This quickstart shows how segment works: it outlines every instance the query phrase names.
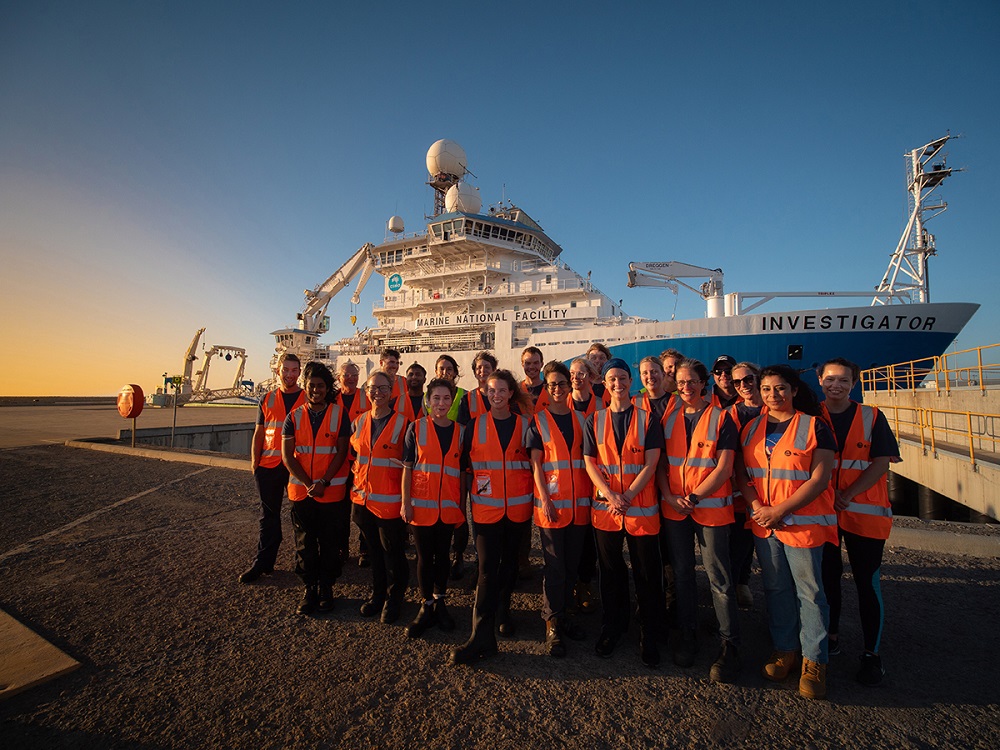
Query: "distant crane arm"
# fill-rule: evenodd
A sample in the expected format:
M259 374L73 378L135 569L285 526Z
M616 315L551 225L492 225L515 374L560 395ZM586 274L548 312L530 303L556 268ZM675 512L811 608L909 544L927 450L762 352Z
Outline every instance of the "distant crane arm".
M298 316L302 329L314 333L321 333L325 314L331 300L360 274L360 281L351 301L357 303L361 291L374 269L372 251L375 247L370 243L366 243L336 271L327 278L323 283L312 290L305 290L305 303L302 311Z
M666 262L629 262L628 288L641 286L669 288L676 293L678 284L706 299L721 297L723 293L723 273L721 269L709 269L675 261ZM705 278L709 279L699 289L679 280L683 278Z

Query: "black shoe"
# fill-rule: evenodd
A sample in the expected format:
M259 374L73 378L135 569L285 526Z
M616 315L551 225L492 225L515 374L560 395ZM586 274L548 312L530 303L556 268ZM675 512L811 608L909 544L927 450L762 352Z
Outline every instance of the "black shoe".
M324 584L319 586L319 595L317 607L319 612L330 612L334 607L333 595L332 590L332 585L328 584Z
M454 630L455 626L455 621L448 611L443 598L434 599L433 609L437 624L440 629L445 632L450 632Z
M360 554L358 560L358 566L362 568L366 568L370 567L370 562L369 558L367 554Z
M371 599L362 604L360 608L360 615L367 617L373 617L380 614L384 606L384 600L379 600Z
M503 637L513 637L516 632L516 627L512 619L510 609L510 601L501 602L497 615L498 631Z
M297 614L304 615L311 614L316 611L318 605L319 597L318 587L314 585L307 585L304 590L303 596L297 609Z
M390 624L395 622L399 619L401 607L399 602L390 599L385 602L382 611L380 621L385 624Z
M674 649L673 656L674 665L684 668L690 667L694 664L698 649L695 631L688 629L683 629L680 639Z
M717 659L713 664L710 670L710 680L714 682L725 683L731 683L735 682L739 674L741 667L741 661L738 652L737 647L729 641L723 641L721 647L720 653Z
M559 630L559 621L553 618L546 622L546 635L545 644L548 655L557 658L563 658L566 654L566 649L561 637Z
M866 652L861 657L861 667L856 676L856 680L860 683L867 686L873 686L879 684L884 676L885 672L879 655Z
M596 654L604 658L609 658L613 653L621 636L604 627L601 632L595 647Z
M239 575L238 580L240 583L247 584L254 582L261 578L261 576L265 574L264 570L254 565Z
M436 620L435 610L432 603L424 602L421 606L415 619L404 629L408 638L416 638L420 636L434 624Z
M573 618L568 617L560 620L561 633L571 640L577 641L581 641L585 639L586 635L584 631L576 622Z
M474 619L472 636L465 644L452 650L449 656L449 663L454 665L463 664L470 664L482 659L493 657L498 653L497 643L493 632L494 624L492 618L484 617Z
M656 638L651 635L647 637L644 633L640 638L640 650L641 660L644 665L650 668L657 668L660 663L660 653L656 642Z
M449 573L451 580L459 580L464 577L465 567L463 556L460 554L456 553Z

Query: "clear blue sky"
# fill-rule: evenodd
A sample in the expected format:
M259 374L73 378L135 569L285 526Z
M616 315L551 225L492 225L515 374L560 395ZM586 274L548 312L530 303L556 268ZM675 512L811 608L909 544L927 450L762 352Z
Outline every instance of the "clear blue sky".
M949 166L967 168L940 191L952 207L929 225L940 248L931 270L934 301L973 300L984 305L958 342L963 347L1000 342L996 216L1000 167L1000 6L997 2L683 3L444 3L62 2L0 0L0 337L5 359L0 394L112 393L129 381L152 390L163 371L179 371L183 351L197 328L207 327L205 341L247 347L250 377L263 379L274 344L268 332L292 324L303 296L365 242L383 239L387 217L398 213L414 231L432 207L423 156L435 139L451 138L464 146L485 203L505 195L529 212L564 249L564 259L635 314L669 319L675 298L666 291L625 289L627 261L676 259L725 270L727 291L775 289L868 289L880 280L906 218L903 152L952 131L966 136L949 144ZM331 307L337 335L350 332L346 298ZM702 315L702 301L682 290L677 316ZM358 325L369 324L377 278L360 306ZM28 354L31 367L10 367L12 351Z

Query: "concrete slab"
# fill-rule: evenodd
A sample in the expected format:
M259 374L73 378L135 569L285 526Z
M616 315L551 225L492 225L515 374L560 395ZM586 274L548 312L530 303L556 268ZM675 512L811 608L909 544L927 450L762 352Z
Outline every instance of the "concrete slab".
M0 609L0 700L4 700L18 693L80 668L80 663L46 641Z

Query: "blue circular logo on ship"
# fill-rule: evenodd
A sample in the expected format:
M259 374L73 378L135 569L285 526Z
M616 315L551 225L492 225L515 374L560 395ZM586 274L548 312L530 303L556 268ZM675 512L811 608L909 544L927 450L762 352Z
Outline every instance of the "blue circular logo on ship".
M389 290L395 292L400 290L402 286L403 281L401 275L397 273L390 276L388 282L388 286Z

